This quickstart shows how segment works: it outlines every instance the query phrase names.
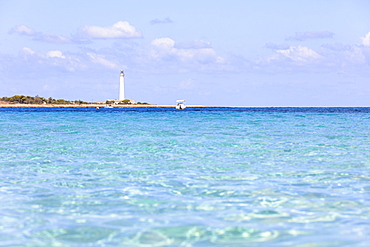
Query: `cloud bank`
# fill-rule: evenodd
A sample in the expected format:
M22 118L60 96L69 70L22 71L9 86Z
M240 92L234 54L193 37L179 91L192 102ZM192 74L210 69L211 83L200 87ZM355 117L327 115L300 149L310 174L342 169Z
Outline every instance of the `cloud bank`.
M370 63L370 32L360 38L359 44L353 44L329 43L314 47L299 45L268 43L263 46L272 51L259 58L249 60L241 54L221 54L213 48L210 42L199 40L183 42L178 42L168 37L154 39L148 42L146 46L140 46L133 41L117 42L114 45L97 50L85 47L72 53L67 50L56 47L49 51L41 53L28 48L23 48L20 57L19 65L14 67L31 67L38 71L47 70L48 66L52 69L58 68L69 71L94 70L112 70L131 67L141 71L158 73L200 71L211 71L216 73L225 72L251 72L256 71L268 73L272 72L276 73L296 70L308 72L327 71L342 73L360 71L368 71ZM73 39L56 35L47 35L25 25L19 25L12 28L9 33L32 37L33 40L51 43L60 43L60 44L81 42L82 38L89 39L124 39L138 37L142 37L142 33L138 31L135 27L124 21L120 21L108 27L96 26L82 26ZM331 38L335 35L331 32L302 32L295 35L291 40L299 40ZM11 61L19 59L14 56Z
M332 38L334 37L334 33L326 31L318 31L314 32L297 32L296 31L295 36L287 38L287 40L300 41L304 41L310 39L323 39Z
M37 32L35 30L24 25L18 25L14 27L9 31L10 34L15 33L19 33L17 34L32 36L37 34Z
M135 27L129 24L129 22L124 21L120 21L110 26L106 27L94 26L83 26L78 29L76 34L71 38L66 37L57 35L44 34L33 29L25 25L18 25L12 28L9 32L11 34L17 34L32 37L32 40L49 43L57 43L61 44L74 43L86 43L86 39L114 39L137 38L142 37L141 32L137 31Z
M280 45L275 45L270 42L264 46L274 50L274 54L256 60L255 63L254 68L261 71L277 73L287 71L314 72L332 72L344 74L359 73L368 74L370 62L370 32L363 37L360 37L361 43L359 44L342 44L340 43L324 44L314 49L307 46L297 45L299 46L290 46L287 48L279 49Z
M301 62L307 62L315 60L321 58L321 56L317 53L311 49L307 48L309 47L300 46L294 47L296 46L293 46L288 49L284 50L276 50L277 54L281 55L286 58L290 59L294 61Z
M44 42L49 43L73 43L72 39L66 37L55 35L46 35L31 28L25 25L19 25L14 27L8 32L11 34L15 33L17 34L24 35L32 37L32 40Z
M192 65L200 64L204 65L209 64L223 64L225 59L217 55L214 49L211 48L209 44L207 46L201 45L186 46L186 48L180 48L176 46L175 41L169 38L160 38L152 41L151 44L152 48L150 54L150 58L157 61L166 62L171 62Z
M106 27L94 26L84 26L79 29L78 32L77 36L82 38L105 39L111 39L132 38L137 38L142 37L142 36L141 32L137 31L135 27L129 24L129 22L125 21L120 21L110 26Z

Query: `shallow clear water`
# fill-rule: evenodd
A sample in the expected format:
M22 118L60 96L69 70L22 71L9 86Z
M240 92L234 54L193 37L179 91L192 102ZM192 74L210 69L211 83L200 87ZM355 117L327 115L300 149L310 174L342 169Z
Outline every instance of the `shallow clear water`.
M0 109L0 246L297 246L368 246L370 239L370 108L254 108L188 109L184 110L162 109Z

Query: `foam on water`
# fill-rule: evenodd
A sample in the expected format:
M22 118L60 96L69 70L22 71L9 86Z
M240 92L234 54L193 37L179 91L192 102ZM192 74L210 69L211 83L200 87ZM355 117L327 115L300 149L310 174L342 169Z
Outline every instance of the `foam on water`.
M0 245L5 246L254 246L366 246L370 239L370 134L368 128L370 121L369 108L252 108L190 109L179 111L168 109L102 109L98 111L90 109L0 109L0 221Z

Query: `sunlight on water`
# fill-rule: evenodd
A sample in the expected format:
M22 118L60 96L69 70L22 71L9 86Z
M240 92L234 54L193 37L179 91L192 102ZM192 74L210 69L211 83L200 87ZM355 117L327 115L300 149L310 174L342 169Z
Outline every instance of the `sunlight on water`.
M0 167L1 171L0 190L0 245L5 246L260 246L366 246L370 239L370 135L368 129L370 122L369 110L334 109L248 109L191 109L176 111L168 109L107 110L44 110L0 109Z

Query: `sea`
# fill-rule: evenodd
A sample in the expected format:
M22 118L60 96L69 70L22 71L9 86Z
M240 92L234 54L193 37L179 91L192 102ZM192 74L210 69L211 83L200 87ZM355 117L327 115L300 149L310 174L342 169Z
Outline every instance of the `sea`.
M0 246L233 246L298 246L302 247L331 246L370 246L370 108L364 107L301 107L231 108L187 108L183 110L168 108L128 108L98 109L58 108L0 109Z

